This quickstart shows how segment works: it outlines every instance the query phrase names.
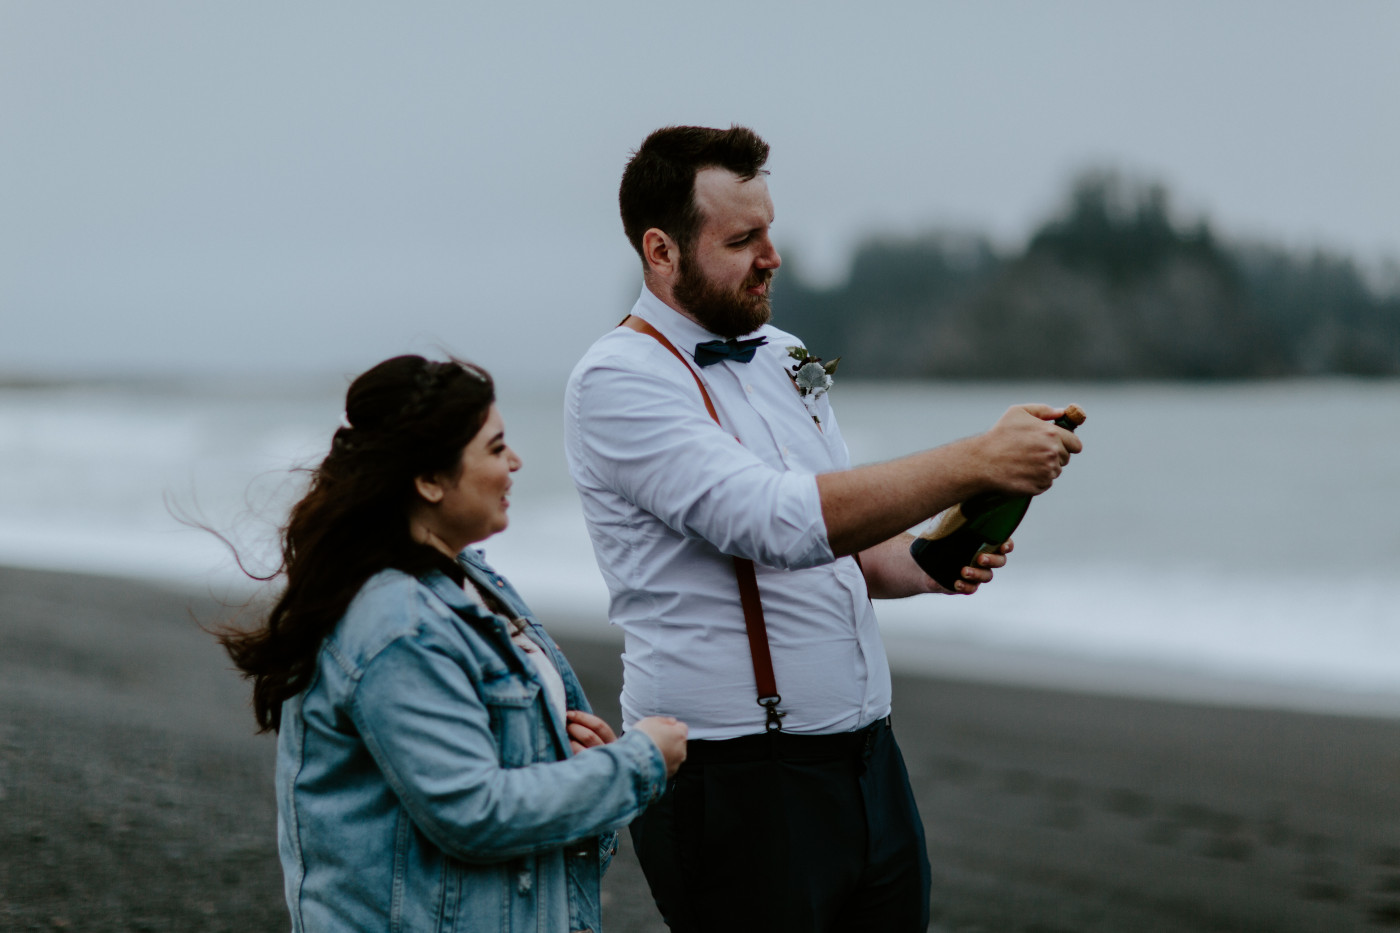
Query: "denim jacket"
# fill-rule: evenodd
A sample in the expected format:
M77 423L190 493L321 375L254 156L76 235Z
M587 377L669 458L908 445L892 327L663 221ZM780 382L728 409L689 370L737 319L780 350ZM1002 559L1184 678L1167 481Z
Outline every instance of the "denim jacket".
M633 731L611 744L572 755L564 725L550 707L533 667L511 642L505 620L486 613L440 570L418 577L387 569L367 581L317 655L313 682L282 707L276 773L279 847L293 931L598 931L600 924L599 885L617 833L665 789L664 757L647 736ZM528 622L527 634L547 652L562 673L569 709L589 709L572 668L508 583L470 549L458 557L463 569Z

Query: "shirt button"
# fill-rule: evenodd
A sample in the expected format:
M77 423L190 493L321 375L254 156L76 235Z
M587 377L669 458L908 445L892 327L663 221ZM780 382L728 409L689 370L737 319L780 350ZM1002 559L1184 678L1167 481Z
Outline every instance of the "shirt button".
M782 447L782 452L784 456L788 456L790 453L790 448L786 445Z
M751 394L754 390L751 384L745 384L745 391Z

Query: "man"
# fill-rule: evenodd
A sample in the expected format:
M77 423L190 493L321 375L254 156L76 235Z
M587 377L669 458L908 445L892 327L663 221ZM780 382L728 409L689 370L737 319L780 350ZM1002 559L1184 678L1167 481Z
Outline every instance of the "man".
M768 146L748 128L669 127L651 134L629 161L619 191L624 230L642 259L644 287L627 323L595 342L571 375L566 398L566 451L601 569L611 592L611 620L625 631L623 714L626 726L648 715L673 715L690 725L689 755L663 798L632 826L634 843L661 913L673 930L924 930L929 916L929 869L921 824L890 723L890 676L870 599L944 591L911 560L906 529L984 489L1034 495L1048 488L1081 443L1051 422L1062 411L1037 404L1012 408L985 434L886 463L852 468L827 396L801 392L790 373L799 339L770 325L769 287L781 260L768 235L775 215L764 177ZM964 571L955 592L972 593L1005 563L1010 544ZM749 641L757 603L767 636ZM745 572L756 582L757 598L743 595ZM777 686L764 691L765 655Z

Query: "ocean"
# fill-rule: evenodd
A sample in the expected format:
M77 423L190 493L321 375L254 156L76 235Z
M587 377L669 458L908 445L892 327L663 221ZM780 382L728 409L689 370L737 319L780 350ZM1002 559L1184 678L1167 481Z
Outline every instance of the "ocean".
M1080 403L1090 416L1079 432L1086 446L1051 491L1032 503L1008 567L973 597L923 597L875 604L896 668L1078 688L1400 716L1400 382L1343 380L1228 384L864 384L839 379L831 397L855 463L874 462L977 433L1017 402ZM131 381L0 388L0 564L141 577L196 591L235 594L246 581L224 543L189 520L211 526L234 543L249 570L275 569L276 527L303 486L302 468L319 461L339 420L345 381L256 379L215 382ZM522 457L507 531L481 544L489 559L512 579L545 622L575 634L607 637L606 598L564 462L561 438L562 385L506 384L499 392L509 440Z

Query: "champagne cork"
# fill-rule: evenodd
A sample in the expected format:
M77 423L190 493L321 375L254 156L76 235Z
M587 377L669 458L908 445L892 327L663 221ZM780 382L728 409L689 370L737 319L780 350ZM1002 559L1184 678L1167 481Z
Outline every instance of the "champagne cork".
M1072 431L1085 422L1087 418L1086 414L1082 408L1075 404L1071 404L1066 406L1064 413L1060 418L1056 420L1056 423ZM1068 422L1068 424L1061 423Z

